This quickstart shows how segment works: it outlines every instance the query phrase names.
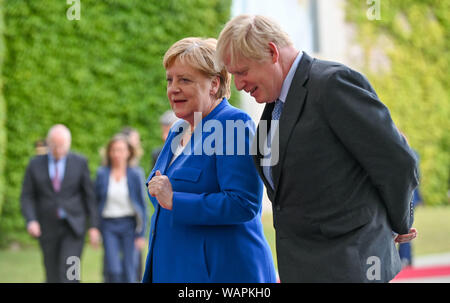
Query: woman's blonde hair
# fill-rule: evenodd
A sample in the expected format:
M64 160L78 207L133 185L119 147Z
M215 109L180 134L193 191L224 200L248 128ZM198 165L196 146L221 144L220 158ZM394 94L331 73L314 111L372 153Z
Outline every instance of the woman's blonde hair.
M243 14L234 18L227 23L221 32L217 43L216 60L220 66L224 66L224 60L228 55L231 64L234 64L235 60L239 58L244 58L261 61L269 57L270 53L269 43L272 42L280 48L293 45L292 41L287 33L282 29L278 23L267 17L259 15L253 15Z
M219 67L215 60L215 55L217 40L212 38L205 39L194 37L189 37L178 41L170 47L164 55L163 64L167 70L175 61L177 59L184 64L187 64L203 73L206 76L211 78L217 76L220 80L219 88L215 96L217 99L225 97L229 98L231 93L230 88L231 76L224 67Z

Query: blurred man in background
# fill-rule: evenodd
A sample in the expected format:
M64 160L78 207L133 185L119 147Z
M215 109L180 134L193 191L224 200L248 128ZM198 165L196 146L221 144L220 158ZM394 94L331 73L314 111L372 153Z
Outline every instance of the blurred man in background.
M61 123L50 128L47 136L48 154L38 155L31 159L25 174L21 197L21 208L27 224L27 230L30 235L39 239L39 243L43 253L44 264L46 272L46 281L51 283L66 282L78 282L79 280L68 275L67 271L72 264L69 258L74 257L80 258L84 243L86 224L89 217L89 234L92 246L96 247L99 241L98 220L93 185L91 181L87 160L82 156L69 152L71 143L71 135L69 129Z

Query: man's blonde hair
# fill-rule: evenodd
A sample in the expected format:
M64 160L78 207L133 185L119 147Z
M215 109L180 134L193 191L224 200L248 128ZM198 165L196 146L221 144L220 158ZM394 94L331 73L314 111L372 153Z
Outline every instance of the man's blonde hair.
M261 61L269 57L270 51L268 44L272 42L280 48L293 45L292 41L287 33L283 31L281 27L278 23L267 17L259 15L252 15L244 14L235 17L226 24L219 36L216 53L216 60L220 66L224 66L224 60L228 55L231 64L234 64L235 60L241 57L254 60Z
M217 98L222 98L224 97L229 98L231 94L230 86L231 80L231 75L227 72L225 68L219 66L215 60L215 55L217 40L213 38L206 39L194 37L189 37L178 41L170 47L164 55L163 64L166 70L178 59L184 64L188 64L193 68L198 70L208 77L219 77L220 81L219 88L215 96Z

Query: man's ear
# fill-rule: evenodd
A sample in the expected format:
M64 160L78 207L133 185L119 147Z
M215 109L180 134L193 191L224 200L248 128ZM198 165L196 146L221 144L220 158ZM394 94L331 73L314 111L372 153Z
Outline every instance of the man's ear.
M277 63L279 59L279 52L278 48L273 42L269 42L269 44L268 44L271 57L271 59L272 63Z

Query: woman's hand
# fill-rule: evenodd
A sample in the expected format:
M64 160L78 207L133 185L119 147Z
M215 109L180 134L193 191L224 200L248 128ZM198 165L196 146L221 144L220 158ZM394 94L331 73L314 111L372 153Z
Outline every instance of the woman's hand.
M157 170L154 177L150 181L148 184L148 189L151 196L156 198L159 204L165 209L172 210L173 202L173 192L171 184L167 176L161 174L159 170Z
M146 245L146 241L144 237L139 237L135 239L135 246L136 250L140 250L139 251L143 249Z

